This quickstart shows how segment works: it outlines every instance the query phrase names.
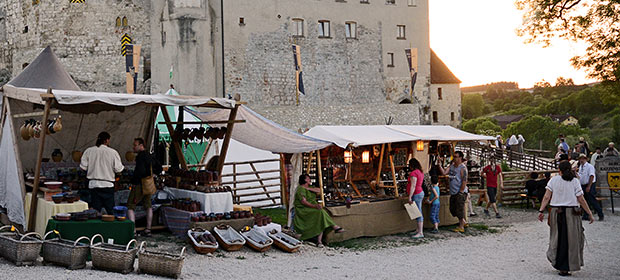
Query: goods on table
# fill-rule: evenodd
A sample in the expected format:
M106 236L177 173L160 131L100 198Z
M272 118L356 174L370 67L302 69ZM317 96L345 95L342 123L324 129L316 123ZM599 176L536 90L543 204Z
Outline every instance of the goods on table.
M42 255L44 260L44 264L51 263L66 267L71 270L85 268L87 258L90 248L88 244L89 239L87 237L83 236L74 241L63 239L58 232L52 231L45 234L42 249ZM55 233L57 237L49 240L45 240L51 233ZM80 240L86 240L87 244L80 244Z
M241 232L241 233L247 242L246 243L249 247L259 252L264 252L270 249L272 244L273 244L273 240L266 235L263 230L258 229L254 228L246 227Z
M102 220L105 221L110 222L115 220L115 216L113 215L102 215Z
M165 176L163 176L164 180L163 184L168 187L190 190L197 190L203 192L218 192L231 191L230 188L216 187L218 183L218 176L217 172L204 170L197 171L191 170L183 170L176 168L170 168Z
M44 183L44 186L49 189L59 189L62 185L64 183L57 181L49 181Z
M59 213L52 217L56 220L61 221L67 221L71 220L71 214L67 213Z
M14 263L18 266L25 265L33 265L38 257L43 243L39 234L35 232L25 234L21 234L11 226L0 227L0 256ZM15 230L10 232L1 232L7 230Z
M218 247L219 245L216 239L211 233L210 231L199 228L194 228L189 230L188 230L187 234L190 241L193 247L197 253L202 254L206 254L214 252Z
M302 244L302 242L282 232L276 231L278 230L274 230L270 232L269 231L268 236L273 239L274 245L284 251L291 253L298 251Z
M91 251L93 268L106 271L119 272L125 274L132 272L134 269L134 262L138 248L135 247L137 242L134 238L126 246L103 243L103 237L99 234L97 234L91 238ZM101 242L95 244L94 242L97 237L101 238ZM134 244L133 249L129 249L132 244Z
M117 219L123 217L121 218L125 218L127 216L127 212L128 208L124 206L114 206L113 209L113 213L114 215Z
M220 245L227 251L236 251L240 250L245 243L245 240L243 236L231 227L228 225L219 225L213 229L216 237Z
M257 226L262 226L270 224L272 222L272 218L267 216L262 216L261 214L257 213L258 214L254 215L255 223Z
M65 202L70 203L76 202L80 200L80 195L74 192L63 192L65 193L61 193L53 195L52 196L52 200L53 202L58 204L59 203Z
M179 255L175 255L162 252L149 251L144 248L146 242L142 242L138 251L138 272L174 278L178 278L181 273L185 257L184 258L185 247L183 247Z
M83 212L72 212L74 213L69 213L71 216L71 220L74 221L87 221L89 218L89 213Z
M210 214L203 213L192 215L191 220L194 222L204 222L224 220L239 219L249 218L252 217L252 213L249 211L230 211L232 212L218 213L208 213Z
M192 212L196 212L200 211L201 207L201 203L198 201L192 200L188 198L183 198L181 199L176 199L172 201L172 207L181 210Z

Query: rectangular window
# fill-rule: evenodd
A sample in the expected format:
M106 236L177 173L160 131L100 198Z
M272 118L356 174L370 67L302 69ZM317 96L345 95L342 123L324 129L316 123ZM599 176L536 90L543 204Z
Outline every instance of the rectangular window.
M386 4L396 4L395 0L386 0Z
M438 88L437 92L438 94L438 100L442 100L443 99L442 92L442 88Z
M326 20L322 20L320 21L319 22L319 38L329 38L330 36L330 22Z
M386 66L390 67L394 67L394 53L387 53L388 55L388 65Z
M408 6L417 6L417 0L408 0Z
M293 19L293 28L294 28L293 32L293 36L299 37L303 37L304 35L304 20L302 19Z
M369 0L360 0L360 3L367 4L369 4Z
M453 112L451 112L451 121L455 121L455 113Z
M405 25L397 25L398 30L398 34L397 39L406 39Z
M438 122L438 113L437 111L433 111L432 115L433 121L433 122L437 123L435 122Z
M356 23L354 22L346 22L345 25L345 37L348 38L355 38L357 37L356 34L357 33L356 28Z

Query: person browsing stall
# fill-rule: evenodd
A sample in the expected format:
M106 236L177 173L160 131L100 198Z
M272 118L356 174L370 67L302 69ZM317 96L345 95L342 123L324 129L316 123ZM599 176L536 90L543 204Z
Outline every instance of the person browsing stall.
M547 208L547 204L551 206L549 213L548 221L550 228L550 239L547 253L547 257L553 267L559 271L559 275L564 276L569 276L571 271L579 271L583 265L584 231L582 224L581 215L582 208L588 214L590 223L594 222L592 215L584 196L579 180L576 178L569 162L564 161L559 164L559 170L560 176L553 177L548 183L539 211L538 220L542 222L544 218L544 212Z
M578 178L580 182L582 189L584 193L584 197L589 205L594 208L597 213L599 217L599 221L604 221L604 215L602 209L600 205L596 199L596 175L594 166L589 163L586 154L579 154L579 161ZM589 218L584 212L583 217L584 220L588 220Z
M424 198L424 192L422 186L424 180L424 176L420 162L417 159L413 158L409 160L409 167L411 171L408 177L407 190L409 204L415 203L421 214L422 212L422 202ZM423 216L417 217L417 230L414 234L413 238L423 238Z
M432 174L431 179L432 188L431 186L430 190L431 192L429 196L426 200L426 203L430 204L430 217L432 224L433 222L434 228L430 232L435 234L440 232L438 228L440 222L439 218L440 204L439 196L440 194L440 190L438 182L438 177Z
M486 179L488 200L484 212L487 217L490 216L488 208L491 206L495 212L497 218L502 218L497 208L496 202L498 183L503 190L503 176L501 167L496 162L495 158L491 157L489 160L489 165L485 166L482 171L482 177Z
M137 152L136 160L136 164L133 176L131 180L132 185L133 185L127 200L128 214L128 218L135 223L135 211L137 204L141 203L144 207L146 212L146 228L143 233L146 237L151 235L151 229L153 213L151 202L152 195L147 195L143 194L142 179L149 176L160 174L162 171L162 166L145 149L145 143L143 138L135 138L133 144L133 149L136 154Z
M337 226L327 212L323 208L322 204L317 202L317 196L320 192L320 188L314 188L310 187L310 178L308 174L302 174L299 178L300 185L296 190L294 203L295 211L295 215L293 220L295 231L301 235L300 240L306 240L316 238L316 243L317 247L323 247L323 237L325 232L333 229L335 233L340 233L345 230L341 227Z
M87 171L87 179L89 180L90 198L90 207L98 211L105 209L107 214L112 214L115 205L114 198L114 190L115 174L120 172L125 168L122 164L120 156L117 151L109 147L111 137L109 133L105 132L100 132L96 141L96 145L85 150L82 156L80 164L80 168Z
M456 151L453 156L453 160L448 169L446 169L440 164L438 165L440 170L443 175L448 175L450 180L449 186L450 200L450 213L459 219L459 225L452 231L463 233L465 232L465 208L468 190L467 185L468 172L466 167L463 163L463 153L460 151ZM439 162L443 162L442 158Z

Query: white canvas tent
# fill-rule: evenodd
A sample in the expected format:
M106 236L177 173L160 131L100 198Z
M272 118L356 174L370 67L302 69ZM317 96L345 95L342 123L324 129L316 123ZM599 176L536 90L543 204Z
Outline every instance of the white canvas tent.
M436 140L439 141L479 141L494 140L494 137L482 135L473 134L448 126L413 125L409 126L405 125L372 125L370 126L316 126L312 128L304 134L311 137L331 142L342 148L350 146L354 147L379 144L421 140L426 141Z

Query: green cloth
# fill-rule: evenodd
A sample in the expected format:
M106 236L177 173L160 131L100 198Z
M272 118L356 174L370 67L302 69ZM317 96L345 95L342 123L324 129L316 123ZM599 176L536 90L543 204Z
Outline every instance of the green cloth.
M302 204L302 200L305 196L306 201L311 204L317 204L316 193L310 191L301 186L299 186L296 191L294 203L295 210L294 223L294 228L296 232L302 234L301 240L306 240L314 237L325 231L327 229L331 229L335 224L327 212L323 209L310 208Z
M114 239L114 244L125 245L134 238L134 224L131 220L107 222L101 220L75 221L58 221L51 218L48 222L46 229L46 233L53 230L57 230L59 232L63 239L74 240L82 236L90 238L96 234L101 234L107 243L108 239ZM98 237L95 242L100 242Z

